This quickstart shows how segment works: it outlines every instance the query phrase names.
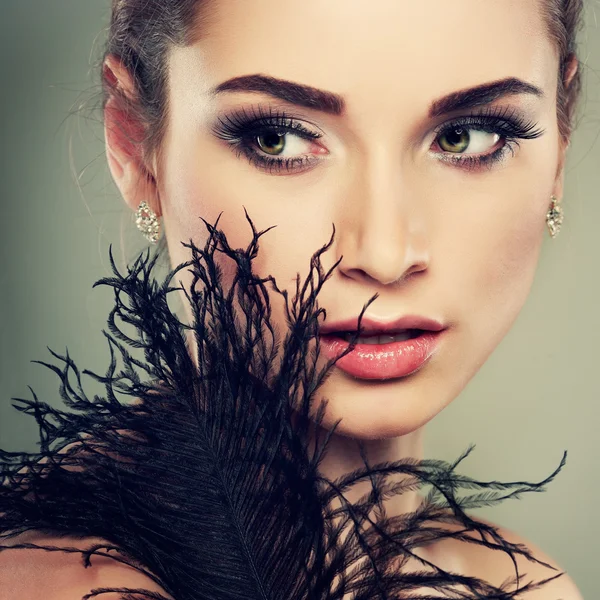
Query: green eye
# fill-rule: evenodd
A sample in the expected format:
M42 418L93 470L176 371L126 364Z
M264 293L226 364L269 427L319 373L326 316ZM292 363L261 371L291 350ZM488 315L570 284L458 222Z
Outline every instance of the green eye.
M283 151L285 144L285 134L281 134L270 132L269 133L262 135L256 137L257 142L260 149L269 154L275 155L279 154Z
M445 151L453 153L463 153L470 144L470 136L468 132L470 130L460 127L455 127L442 134L439 139L439 146Z

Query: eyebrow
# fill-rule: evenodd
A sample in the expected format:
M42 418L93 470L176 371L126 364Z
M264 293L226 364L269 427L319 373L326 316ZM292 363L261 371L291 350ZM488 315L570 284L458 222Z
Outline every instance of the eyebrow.
M290 103L335 115L340 115L344 112L345 102L342 96L310 86L260 74L255 74L235 77L221 83L212 90L213 95L226 91L241 92L257 92L267 94Z
M527 94L539 97L543 97L544 93L542 89L530 83L514 77L511 77L451 93L435 101L430 105L429 112L429 117L438 117L447 113L492 103L494 101L509 95Z
M261 74L253 74L234 77L223 82L212 89L211 93L215 95L225 92L255 92L262 93L299 106L317 110L334 115L342 115L345 109L345 100L341 95L310 86ZM473 107L488 104L498 99L509 95L528 94L540 97L545 96L541 88L515 77L508 78L453 92L431 103L428 113L430 117L437 117L456 110L462 110Z

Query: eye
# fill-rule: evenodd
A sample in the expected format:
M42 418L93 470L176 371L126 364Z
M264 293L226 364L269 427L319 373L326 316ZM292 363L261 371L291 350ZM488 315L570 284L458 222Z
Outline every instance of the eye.
M459 126L444 131L438 138L438 143L441 149L446 152L453 153L481 154L489 151L497 145L501 137L498 133L491 133Z
M443 125L436 130L435 146L434 151L440 159L461 168L474 169L484 166L491 168L495 163L502 162L520 146L519 140L534 139L543 135L544 130L537 128L535 123L526 121L524 117L509 108L503 109L489 108L482 110L479 114L463 117Z
M270 107L266 110L259 106L248 111L244 108L220 119L213 127L213 132L216 137L225 141L232 147L238 157L242 154L259 169L271 173L299 173L322 160L317 156L328 152L317 141L323 134L307 127L304 123ZM543 135L545 131L510 107L505 108L489 107L475 114L459 118L436 129L434 153L442 160L460 168L474 169L485 165L491 168L494 163L502 161L520 145L519 140L534 139Z
M291 132L284 132L266 131L268 132L256 136L256 144L259 149L269 155L283 157L291 157L310 152L310 142Z
M323 136L319 132L308 129L302 122L270 109L266 113L260 105L257 109L252 108L248 114L244 108L226 117L219 118L212 131L216 137L225 141L235 150L237 156L244 154L251 164L270 173L283 171L290 172L300 172L320 160L316 155L325 153L324 148L315 141Z

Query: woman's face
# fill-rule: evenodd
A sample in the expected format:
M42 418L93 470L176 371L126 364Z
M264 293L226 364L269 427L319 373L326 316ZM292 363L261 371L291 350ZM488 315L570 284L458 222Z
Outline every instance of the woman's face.
M277 225L261 238L255 269L261 276L271 275L294 296L296 274L307 277L311 255L336 233L332 247L321 258L326 270L343 255L343 260L319 293L319 306L327 311L326 323L355 318L372 295L379 294L364 315L385 322L407 315L422 315L446 326L433 356L418 370L403 378L360 379L336 367L320 391L329 403L325 427L342 418L336 433L366 439L393 437L416 430L437 414L459 394L508 331L527 297L546 230L545 217L553 193L561 197L562 155L556 116L557 58L536 1L441 0L352 2L346 0L254 1L220 0L198 43L173 50L169 58L169 119L158 180L160 205L173 266L190 258L181 240L203 245L208 233L200 215L212 224L222 211L220 223L232 247L246 247L252 236L243 206L259 231ZM291 92L288 84L261 83L258 74L321 90L325 104L317 102L314 94ZM254 76L255 91L243 90L244 81L215 94L215 87L239 77ZM283 300L273 292L275 322L285 331ZM509 78L513 83L488 87Z

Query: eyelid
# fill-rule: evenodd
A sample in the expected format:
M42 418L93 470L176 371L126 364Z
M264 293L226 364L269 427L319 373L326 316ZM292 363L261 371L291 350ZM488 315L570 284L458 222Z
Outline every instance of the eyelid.
M235 139L235 134L242 130L273 128L280 127L291 133L296 132L306 138L317 139L325 135L322 129L315 123L304 116L291 114L284 110L271 105L264 106L259 104L257 105L245 106L217 116L215 123L212 128L213 133L220 139L227 141ZM318 131L314 132L307 128L306 124Z
M489 131L497 131L493 127L504 123L507 127L507 131L520 132L526 134L527 139L532 139L546 132L542 129L535 130L538 124L523 112L513 106L498 106L488 105L480 108L476 108L465 114L458 114L452 117L447 118L441 123L435 127L433 132L437 136L442 132L454 125L478 125L480 130L484 130L481 125L490 124Z

